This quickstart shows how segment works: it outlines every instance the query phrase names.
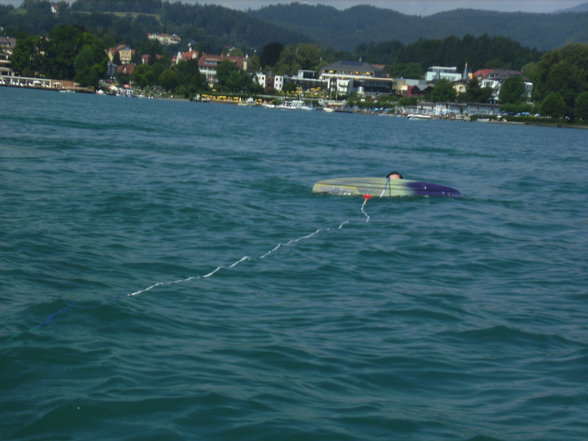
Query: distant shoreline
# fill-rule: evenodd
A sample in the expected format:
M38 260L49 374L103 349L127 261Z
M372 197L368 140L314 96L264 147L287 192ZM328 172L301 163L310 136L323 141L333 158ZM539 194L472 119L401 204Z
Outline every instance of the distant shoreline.
M588 125L584 124L577 124L556 122L550 123L543 121L539 122L525 121L515 121L495 120L481 121L483 120L471 121L460 119L437 118L432 114L430 120L445 120L467 122L477 122L491 124L497 124L520 125L544 127L556 128L579 129L588 129ZM0 87L46 91L55 92L66 91L86 94L101 95L91 91L85 89L62 89L33 86L0 84ZM368 111L338 110L333 113L346 113L370 115L379 116L377 115L406 118L406 115L389 113ZM170 101L194 103L198 104L199 102L185 98L156 96L147 98ZM227 104L238 105L238 102L222 101L201 101L200 103ZM140 99L146 99L146 97L134 97ZM103 96L116 96L104 94Z

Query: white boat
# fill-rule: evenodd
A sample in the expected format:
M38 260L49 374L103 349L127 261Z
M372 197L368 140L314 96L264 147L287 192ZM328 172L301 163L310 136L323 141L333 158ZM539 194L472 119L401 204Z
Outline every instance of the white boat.
M295 110L313 110L313 107L305 105L303 100L289 100L285 101L281 104L276 107L280 109Z
M410 120L426 120L431 119L431 116L429 115L417 114L410 114L406 117Z

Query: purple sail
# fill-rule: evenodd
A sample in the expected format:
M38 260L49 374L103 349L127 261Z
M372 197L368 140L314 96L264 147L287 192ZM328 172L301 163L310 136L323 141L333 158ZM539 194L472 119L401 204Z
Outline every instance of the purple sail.
M444 197L458 197L462 194L456 189L449 187L437 184L424 182L412 181L414 182L408 182L406 183L408 187L412 192L413 190L415 196L421 196Z

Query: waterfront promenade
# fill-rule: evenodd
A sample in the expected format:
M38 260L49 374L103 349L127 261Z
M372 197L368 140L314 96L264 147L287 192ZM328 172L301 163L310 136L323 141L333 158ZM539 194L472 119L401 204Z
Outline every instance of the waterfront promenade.
M72 81L30 77L14 76L0 75L0 86L15 87L29 88L58 91L63 90L70 90L78 92L93 93L95 90L91 87L82 87Z

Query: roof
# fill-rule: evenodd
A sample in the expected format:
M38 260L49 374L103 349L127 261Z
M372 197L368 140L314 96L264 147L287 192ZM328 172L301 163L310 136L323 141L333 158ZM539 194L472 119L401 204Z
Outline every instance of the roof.
M199 52L194 50L192 50L185 52L181 53L182 59L185 60L195 59L199 57Z
M243 57L231 56L221 55L203 54L199 60L199 66L215 66L225 61L231 61L240 68L243 68L245 58Z
M357 61L340 61L333 63L326 66L321 70L321 73L335 73L353 75L374 75L380 72L378 69L369 63Z
M131 49L128 45L124 44L123 44L110 48L106 51L113 54L122 50L131 50ZM135 51L133 50L132 50L133 52Z
M117 66L117 73L121 73L131 75L133 74L135 66L134 64L127 64L125 65L121 65Z
M16 41L17 42L16 38L0 36L0 47L9 49L13 49L16 45Z
M504 80L513 76L520 76L523 74L519 71L514 70L496 69L481 69L475 72L474 72L473 76L480 79L489 79Z

